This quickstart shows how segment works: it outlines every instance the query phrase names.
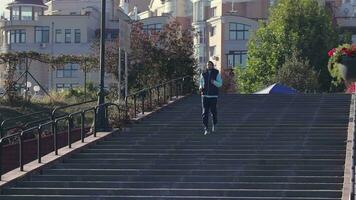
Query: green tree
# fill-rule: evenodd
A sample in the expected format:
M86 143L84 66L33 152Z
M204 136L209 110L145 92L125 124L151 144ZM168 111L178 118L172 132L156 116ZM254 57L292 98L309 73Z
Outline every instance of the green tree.
M144 32L142 23L135 23L132 25L131 38L131 46L130 59L131 63L130 70L129 85L134 89L140 89L157 84L160 81L165 81L180 77L187 75L194 75L194 70L196 67L196 62L194 57L193 40L193 35L191 31L183 29L181 25L176 21L173 21L168 24L159 32Z
M308 60L303 60L300 56L299 52L295 51L294 51L291 56L286 58L286 61L278 72L277 79L277 81L283 84L293 88L301 92L312 92L317 90L319 86L318 83L318 74L314 71L310 65Z
M163 69L161 70L166 74L163 74L166 79L171 79L188 75L193 75L196 64L196 62L194 58L193 37L191 30L183 29L181 25L177 21L173 21L166 25L160 35L159 40L159 48L162 48L165 56L161 56L162 65Z
M320 6L316 0L279 0L277 5L271 9L270 15L268 23L260 22L260 27L248 43L248 56L247 67L243 69L236 68L236 80L239 91L244 93L253 92L276 81L276 77L279 69L285 62L285 59L291 56L293 48L301 52L300 57L305 60L309 60L312 67L319 75L320 90L324 91L328 91L330 87L330 81L331 79L326 66L328 61L327 52L338 43L338 34L336 28L334 27L331 15L325 8Z

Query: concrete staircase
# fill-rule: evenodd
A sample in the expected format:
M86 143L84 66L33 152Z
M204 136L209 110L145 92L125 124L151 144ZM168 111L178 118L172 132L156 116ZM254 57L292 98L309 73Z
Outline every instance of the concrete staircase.
M52 168L45 170L39 175L35 175L2 190L1 200L19 200L23 199L44 200L62 200L137 199L154 200L197 199L201 200L210 199L269 200L285 199L290 200L332 200L341 199L343 183L345 152L350 103L350 95L226 95L219 98L219 124L217 132L204 137L200 117L201 113L200 96L189 97L174 105L167 107L138 124L134 124L130 129L79 153Z

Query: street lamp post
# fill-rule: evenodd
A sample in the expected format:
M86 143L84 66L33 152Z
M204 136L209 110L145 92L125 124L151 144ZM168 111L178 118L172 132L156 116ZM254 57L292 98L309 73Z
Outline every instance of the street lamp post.
M106 19L105 20L106 10L106 0L101 0L101 24L100 45L100 90L98 96L98 105L104 104L105 102L104 82L105 70L105 31L106 27L105 23ZM105 111L105 107L99 107L98 109L97 124L96 129L100 131L106 130L108 127L108 123L106 117Z

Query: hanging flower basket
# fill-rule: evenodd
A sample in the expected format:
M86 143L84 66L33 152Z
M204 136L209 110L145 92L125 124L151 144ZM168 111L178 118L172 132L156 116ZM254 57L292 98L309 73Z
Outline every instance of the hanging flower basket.
M342 79L347 81L348 82L352 82L356 81L356 57L352 57L344 56L340 59L342 60L337 64L338 66L339 72Z
M331 75L336 81L337 82L345 81L348 83L356 81L356 44L343 44L345 45L341 45L338 47L333 49L328 52L329 58L328 68Z

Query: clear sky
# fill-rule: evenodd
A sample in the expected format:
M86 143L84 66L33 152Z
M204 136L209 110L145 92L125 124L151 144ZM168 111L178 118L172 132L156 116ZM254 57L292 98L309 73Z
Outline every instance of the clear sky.
M13 0L0 0L0 15L2 15L4 13L6 5ZM5 15L8 15L8 13L5 13Z

